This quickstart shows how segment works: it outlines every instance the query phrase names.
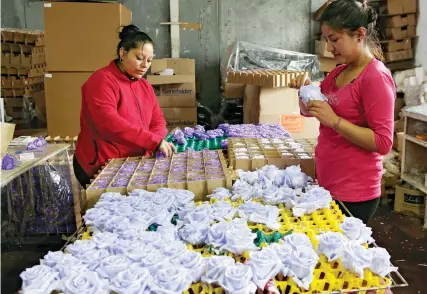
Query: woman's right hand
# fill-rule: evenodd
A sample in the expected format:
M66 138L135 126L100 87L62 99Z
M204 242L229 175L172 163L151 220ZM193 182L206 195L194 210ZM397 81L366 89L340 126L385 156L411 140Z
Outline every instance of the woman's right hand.
M160 152L162 152L165 156L166 157L171 157L173 152L176 152L176 146L175 148L174 144L167 142L164 140L163 140L159 148Z
M303 74L293 79L289 85L289 87L300 90L299 89L303 86L310 85L311 83L311 81L308 75L309 74ZM307 107L304 104L300 98L299 100L299 104L301 112L304 115L309 116L309 112Z

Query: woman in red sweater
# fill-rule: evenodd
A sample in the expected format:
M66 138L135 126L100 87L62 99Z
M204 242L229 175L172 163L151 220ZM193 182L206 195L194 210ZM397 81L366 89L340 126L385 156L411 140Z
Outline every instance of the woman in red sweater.
M336 0L329 5L321 16L322 34L327 42L327 49L333 54L337 64L341 64L330 73L321 84L321 91L329 101L311 101L305 106L300 99L301 114L316 117L321 123L318 144L315 152L317 175L319 184L330 191L335 198L342 201L353 215L367 223L375 213L381 193L382 157L391 150L393 137L394 103L396 97L394 81L389 71L382 62L382 54L375 31L376 13L366 0ZM303 77L293 81L291 86L295 88L310 84L310 80Z
M154 43L148 35L142 32L135 26L130 25L123 28L119 35L120 41L117 47L118 58L105 67L92 74L82 88L82 105L80 119L81 129L78 139L76 151L73 162L76 177L83 187L90 183L90 179L108 159L139 156L159 150L168 157L173 153L175 146L163 140L167 133L165 120L152 87L143 77L147 72L151 64L154 54Z

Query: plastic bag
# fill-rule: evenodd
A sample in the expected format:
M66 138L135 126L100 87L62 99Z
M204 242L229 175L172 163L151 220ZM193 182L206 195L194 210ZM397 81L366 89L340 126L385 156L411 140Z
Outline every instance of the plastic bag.
M301 99L305 106L310 101L314 100L323 101L327 101L327 97L324 96L321 92L321 88L317 86L313 85L308 85L300 88L300 95Z

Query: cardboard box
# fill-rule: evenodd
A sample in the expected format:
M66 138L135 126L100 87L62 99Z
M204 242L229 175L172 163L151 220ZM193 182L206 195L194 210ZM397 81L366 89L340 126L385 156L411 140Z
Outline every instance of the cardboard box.
M320 71L323 72L329 73L334 69L336 68L338 64L336 60L333 58L319 57L320 67Z
M53 73L45 74L45 86L46 104L47 120L48 134L51 136L75 136L79 134L80 128L81 94L81 87L87 80L92 73L88 72L57 72Z
M412 40L408 38L409 39L397 40L391 40L384 44L383 45L384 51L389 52L394 52L399 51L408 50L412 49Z
M402 40L408 38L412 38L416 37L416 26L404 26L406 27L393 28L389 28L385 29L385 33L386 37L387 38L395 40Z
M409 14L407 17L408 26L416 26L417 24L417 19L416 14Z
M416 13L417 11L417 0L385 0L385 5L380 8L380 13L383 14L394 15L403 14Z
M154 59L151 68L152 74L147 76L147 80L153 85L159 104L163 108L171 108L196 107L196 101L195 70L195 59L188 59L178 58L176 59ZM174 75L169 76L165 75L155 75L168 68L174 70Z
M197 123L197 107L191 108L162 108L163 113L167 124L167 128L169 131L175 128L194 127Z
M394 114L394 118L395 120L399 120L400 118L400 113L402 109L405 105L404 99L402 98L396 98L395 103Z
M116 48L119 41L118 34L118 29L122 26L130 24L132 20L132 12L120 3L92 3L70 2L44 2L44 20L46 51L46 58L48 67L48 71L91 72L95 71L105 66L116 57Z
M300 115L298 91L290 88L267 88L251 85L247 85L245 89L244 106L243 104L244 116L244 124L271 123L280 124L291 133L294 138L317 138L319 134L319 123L317 119L313 118L303 117Z
M394 134L393 145L393 149L397 150L399 153L400 155L403 149L404 132L399 132Z
M334 57L332 53L327 50L327 42L323 40L316 40L315 43L315 53L320 56L323 57L332 58Z
M225 83L223 89L224 91L223 96L224 94L224 98L231 99L240 99L244 97L245 85L243 84L237 84L229 83Z
M394 207L394 211L399 212L406 215L415 216L423 218L425 213L426 195L420 191L415 189L410 188L401 186L396 186L395 201Z
M406 50L393 52L387 52L386 55L386 59L388 62L392 62L396 61L412 59L414 56L413 51L411 48L410 50Z

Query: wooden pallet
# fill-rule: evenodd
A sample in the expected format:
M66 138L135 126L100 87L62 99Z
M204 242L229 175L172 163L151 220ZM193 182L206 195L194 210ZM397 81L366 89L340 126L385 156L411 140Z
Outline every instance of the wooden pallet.
M227 72L227 82L237 84L248 84L271 88L288 87L290 82L295 78L301 75L307 74L309 77L311 73L299 71L279 70L273 70L259 69L257 70L252 70L232 72Z
M44 39L44 33L43 31L23 29L7 28L1 28L1 42L14 43L27 44L31 44L37 46L42 46L45 44Z

